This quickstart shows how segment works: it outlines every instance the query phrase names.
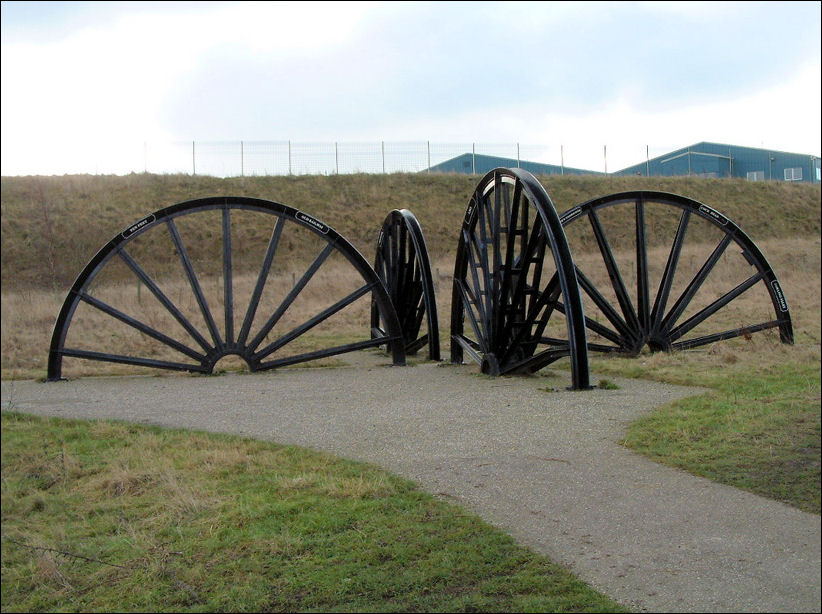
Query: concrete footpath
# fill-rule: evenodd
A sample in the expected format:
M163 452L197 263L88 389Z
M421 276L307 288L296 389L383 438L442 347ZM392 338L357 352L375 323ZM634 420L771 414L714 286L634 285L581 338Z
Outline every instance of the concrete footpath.
M354 365L335 369L302 368L250 375L92 378L56 383L2 381L2 408L42 415L83 418L112 418L148 424L232 433L327 451L340 456L373 463L418 482L427 491L468 508L529 547L566 566L593 587L638 612L820 612L820 517L646 460L617 444L627 424L655 407L698 392L694 389L612 378L619 390L566 391L568 376L555 380L558 391L546 392L543 378L488 378L477 375L477 367L427 364L401 368L387 366L379 355L367 354Z

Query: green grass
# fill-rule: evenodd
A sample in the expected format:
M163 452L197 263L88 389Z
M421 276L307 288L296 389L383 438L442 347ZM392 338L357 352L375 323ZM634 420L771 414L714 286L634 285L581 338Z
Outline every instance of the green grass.
M744 489L815 514L820 514L820 387L819 344L806 360L790 359L792 354L803 349L776 349L774 359L761 358L760 366L747 361L737 364L717 364L702 354L681 353L647 360L597 359L593 367L596 371L686 385L698 385L711 389L707 394L691 397L660 408L630 426L622 444L654 460L718 482Z
M2 611L574 611L623 611L617 604L596 593L559 566L515 544L511 538L464 511L417 490L413 484L375 468L292 447L234 437L145 427L114 422L47 419L6 412L2 413Z

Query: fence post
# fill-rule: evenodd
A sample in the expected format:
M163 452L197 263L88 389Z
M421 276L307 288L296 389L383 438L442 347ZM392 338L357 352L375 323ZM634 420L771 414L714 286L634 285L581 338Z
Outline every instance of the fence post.
M195 148L195 143L196 142L192 141L192 175L196 175L196 167Z

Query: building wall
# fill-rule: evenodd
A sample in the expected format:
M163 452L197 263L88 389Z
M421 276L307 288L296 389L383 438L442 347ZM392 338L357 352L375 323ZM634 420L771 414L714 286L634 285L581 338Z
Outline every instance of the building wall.
M620 175L666 176L689 175L712 177L735 177L755 181L772 180L820 183L820 158L808 155L702 142L618 171L613 174Z
M514 159L487 155L466 153L430 167L430 172L476 174L483 175L496 168L521 168L535 175L553 175L568 174L572 175L589 174L603 174L598 172L586 170Z

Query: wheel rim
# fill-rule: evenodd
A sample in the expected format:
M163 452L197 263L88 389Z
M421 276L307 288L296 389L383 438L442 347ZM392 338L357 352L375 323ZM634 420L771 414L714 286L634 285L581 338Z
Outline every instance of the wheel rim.
M756 245L736 224L711 207L679 195L650 191L632 191L605 196L588 201L565 212L561 218L576 256L576 274L583 292L591 350L636 354L646 347L653 351L687 349L778 327L782 343L793 343L793 335L790 312L781 287L769 263ZM774 310L762 320L758 306L764 304ZM584 264L580 257L588 250L599 255Z
M169 370L211 373L221 359L232 354L244 360L252 372L329 357L382 344L391 344L394 364L405 364L402 343L390 343L402 335L390 300L374 270L350 243L328 226L312 216L277 202L241 197L215 197L183 202L157 211L135 223L110 240L83 269L65 299L56 322L50 347L47 380L62 379L63 359L69 357ZM342 314L368 307L368 295L384 310L387 334L374 340L365 326L364 335L348 331L336 338L334 330L342 325ZM304 253L305 262L286 273L292 262L281 254L285 244L290 253ZM340 268L346 281L333 284L329 281Z
M391 211L384 222L378 239L374 264L375 271L386 287L398 317L403 334L406 354L414 354L427 344L429 360L440 360L440 350L437 307L428 251L420 225L411 211L404 209ZM379 306L376 301L372 303L371 324L374 337L385 336L385 325ZM427 326L427 333L420 334L424 320Z
M569 247L557 213L546 191L531 174L519 169L495 169L483 177L476 189L464 216L455 265L451 316L452 362L462 362L464 352L481 365L483 372L494 375L521 372L533 372L563 357L570 357L573 389L589 388L587 348L583 308Z

